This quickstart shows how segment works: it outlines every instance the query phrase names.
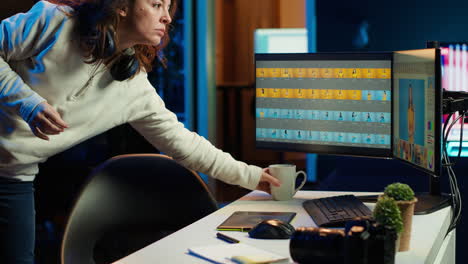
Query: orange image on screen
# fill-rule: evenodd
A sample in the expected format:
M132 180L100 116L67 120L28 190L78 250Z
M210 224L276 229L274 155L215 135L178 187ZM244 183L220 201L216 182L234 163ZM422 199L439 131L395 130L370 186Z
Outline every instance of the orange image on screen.
M281 69L277 68L269 68L269 77L274 78L279 78L281 75Z
M300 88L296 89L294 89L295 93L295 98L305 98L305 93L304 89Z
M348 69L348 70L351 77L352 78L361 78L361 69L359 68L352 68Z
M290 90L292 89L282 88L284 89L280 89L281 98L291 98L292 96L292 92Z
M305 78L306 76L306 69L304 68L294 68L293 73L293 77L296 78Z
M349 90L347 91L348 95L347 98L348 98L352 100L360 100L361 98L361 93L363 93L359 90Z
M364 69L364 74L365 78L371 79L376 78L376 69L370 68L366 68L368 69Z
M337 90L334 90L335 92L334 98L337 99L341 100L346 99L347 99L346 96L346 91L345 91L341 89Z
M326 89L322 89L320 92L320 98L323 99L332 99L332 96L330 90Z
M381 69L377 69L377 78L382 79L390 79L391 77L391 72L389 68L379 68Z
M266 72L264 68L257 68L256 71L256 77L258 78L262 78L266 77Z
M265 88L257 88L256 91L256 96L259 97L268 97L267 94L267 89Z
M282 68L281 71L281 77L284 78L291 78L292 76L292 69L286 68Z
M320 98L320 94L318 90L314 89L307 89L306 92L306 98L313 99L318 99Z
M276 88L274 88L270 90L270 97L277 98L279 98L281 96L280 91L280 89Z
M320 76L319 69L317 68L307 68L306 71L306 75L308 78L312 78L317 79L315 78L320 78Z
M341 68L335 68L336 69L333 69L335 79L336 78L345 78L345 69Z
M320 68L320 77L323 78L331 78L332 76L332 69L328 68Z

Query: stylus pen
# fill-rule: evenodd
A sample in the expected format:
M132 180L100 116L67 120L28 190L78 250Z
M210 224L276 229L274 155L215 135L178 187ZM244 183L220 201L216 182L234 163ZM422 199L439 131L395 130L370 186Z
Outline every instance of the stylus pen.
M218 238L225 241L229 243L239 243L240 241L236 239L223 234L218 232L216 235L217 237Z

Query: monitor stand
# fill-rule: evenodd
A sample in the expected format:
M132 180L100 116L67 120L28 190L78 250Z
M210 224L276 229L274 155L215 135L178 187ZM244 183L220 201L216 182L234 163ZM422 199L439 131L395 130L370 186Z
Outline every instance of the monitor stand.
M439 177L434 177L431 175L429 175L430 179L430 186L429 184L430 192L428 193L416 193L415 195L418 201L415 205L414 214L417 215L422 215L429 214L451 205L451 196L448 194L441 193L440 188L440 182ZM365 195L359 196L358 194L357 198L363 202L376 203L379 195Z
M430 180L429 183L429 193L417 193L416 196L418 198L418 202L415 205L415 210L414 215L422 215L431 213L451 205L451 195L442 193L440 187L440 177L435 177L431 175L428 175Z
M451 205L451 199L450 195L446 194L439 194L439 195L427 193L416 193L415 195L418 201L415 205L414 214L417 215L422 215L429 214ZM356 197L363 202L372 203L376 203L379 195L357 195Z
M415 205L415 209L414 214L417 215L422 215L431 213L451 205L451 199L450 195L446 194L439 194L421 193L417 193L416 196L418 200L418 201Z

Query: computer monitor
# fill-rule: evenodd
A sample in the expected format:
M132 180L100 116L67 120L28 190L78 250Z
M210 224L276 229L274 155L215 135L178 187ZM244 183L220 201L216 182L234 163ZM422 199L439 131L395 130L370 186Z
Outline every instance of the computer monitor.
M254 33L254 45L255 53L304 53L308 51L308 44L307 29L303 28L264 28L260 29L256 29Z
M255 59L256 67L256 147L261 148L297 151L326 154L396 158L428 173L430 184L429 194L417 194L418 202L415 209L415 214L429 213L448 205L448 198L440 193L440 179L441 171L441 150L442 100L439 48L388 53L325 53L303 54L256 54Z
M449 205L449 197L440 192L440 183L442 156L442 93L441 82L440 49L429 49L402 51L395 52L393 60L393 110L393 148L395 157L427 173L429 177L429 193L417 195L418 201L415 208L415 214L423 214L432 212Z
M420 50L399 51L394 52L393 65L393 110L393 145L393 155L399 159L431 174L437 176L441 174L441 152L442 142L441 138L442 116L442 96L440 72L440 49L422 49Z
M391 158L392 152L391 136L392 88L392 53L292 53L288 54L255 54L256 80L256 147L261 148L329 154Z

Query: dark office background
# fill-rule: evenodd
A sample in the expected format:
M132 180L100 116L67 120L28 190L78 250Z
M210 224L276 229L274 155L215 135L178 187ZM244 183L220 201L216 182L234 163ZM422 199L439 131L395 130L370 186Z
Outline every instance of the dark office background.
M316 0L317 36L317 51L386 51L424 48L427 40L459 41L468 40L468 15L468 1L405 0L383 1L368 0L350 1L339 0L335 1ZM119 154L157 151L149 145L128 126L123 126L96 137L50 159L40 166L40 173L36 179L37 234L37 255L38 263L58 263L58 247L66 216L75 194L92 168L109 157ZM309 186L315 189L328 190L381 191L386 184L396 181L409 183L416 191L428 191L428 177L419 171L405 165L398 161L330 156L318 156L318 182ZM457 263L461 263L468 255L461 247L468 242L468 231L465 225L467 214L464 209L462 220L457 229ZM7 0L2 9L2 18L22 10L27 10L35 1L20 1ZM468 164L468 158L462 158L455 166L462 194L466 191ZM159 71L153 76L153 82L168 83L167 73ZM181 97L173 90L166 90L176 96L167 99L175 110L181 107L173 98ZM446 176L443 175L443 190L448 192ZM175 38L175 45L181 45L184 40ZM239 146L229 146L229 142L224 142L228 150Z

